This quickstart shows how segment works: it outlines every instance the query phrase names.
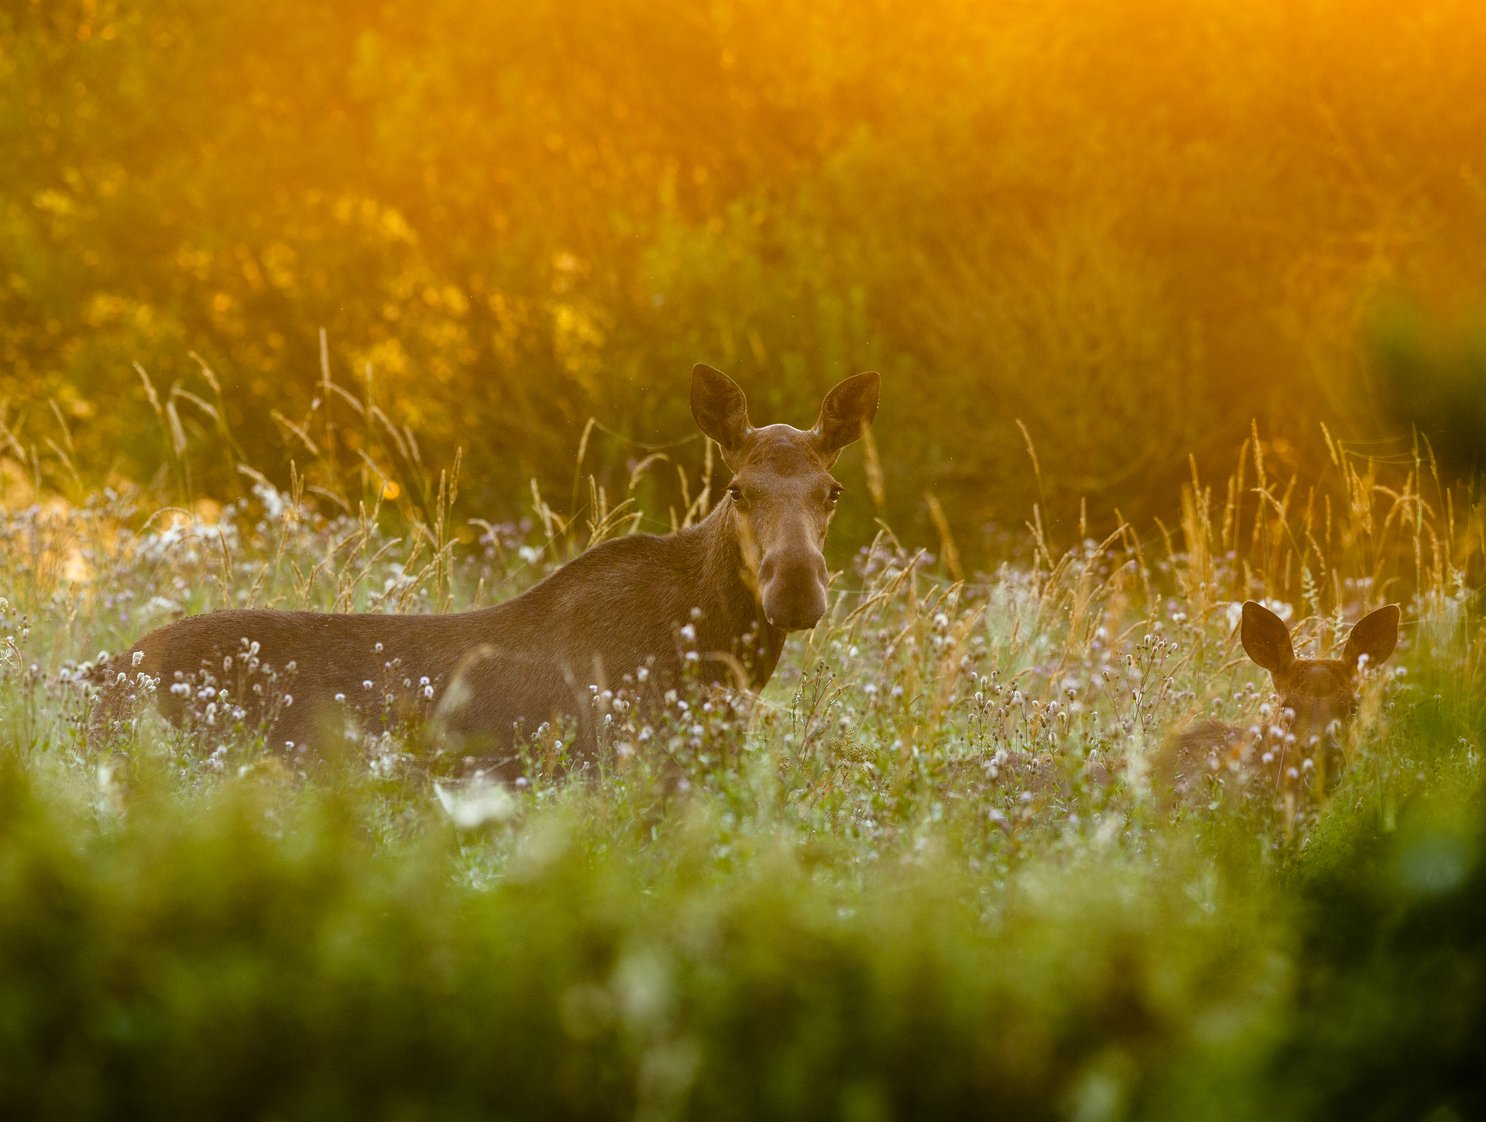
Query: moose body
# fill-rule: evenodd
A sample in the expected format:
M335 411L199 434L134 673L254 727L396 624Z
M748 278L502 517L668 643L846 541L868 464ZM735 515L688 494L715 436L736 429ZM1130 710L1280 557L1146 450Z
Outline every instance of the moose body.
M218 711L236 711L246 726L263 728L271 745L301 748L353 726L374 731L436 715L445 729L494 753L510 752L513 737L544 722L567 719L577 726L580 753L593 745L595 693L628 687L642 705L687 681L760 689L774 672L788 632L814 626L826 608L825 535L841 488L828 472L842 448L856 440L875 416L879 379L874 372L846 379L827 395L815 428L751 427L742 390L719 371L700 365L693 371L692 412L734 473L726 495L703 521L668 535L634 534L593 547L518 597L488 608L449 615L332 614L301 611L227 610L183 618L148 633L109 669L110 676L89 728L94 743L106 741L148 679L164 716L181 724L207 691Z

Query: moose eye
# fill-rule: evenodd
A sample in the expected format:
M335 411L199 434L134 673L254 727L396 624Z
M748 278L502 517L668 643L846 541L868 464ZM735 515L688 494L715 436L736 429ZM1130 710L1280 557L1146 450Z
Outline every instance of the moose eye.
M828 494L827 501L828 505L835 507L844 491L844 488L838 484L832 486Z
M731 499L735 502L742 502L743 498L743 492L741 487L735 483L728 486L728 493Z

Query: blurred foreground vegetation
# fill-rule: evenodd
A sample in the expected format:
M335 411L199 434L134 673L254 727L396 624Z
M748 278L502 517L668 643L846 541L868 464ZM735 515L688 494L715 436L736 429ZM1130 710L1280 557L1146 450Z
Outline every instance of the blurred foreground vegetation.
M219 452L225 433L283 490L293 461L313 485L360 465L373 483L404 472L408 455L385 428L417 432L425 463L447 466L464 449L466 497L488 518L511 517L533 477L548 494L566 495L586 421L599 418L577 469L616 489L651 451L701 460L685 405L686 373L697 360L724 367L750 389L758 418L806 424L827 385L863 367L883 370L881 514L912 540L933 540L923 495L932 490L967 554L982 554L984 527L1017 530L1035 500L1051 521L1072 526L1084 497L1099 526L1164 513L1193 453L1204 473L1220 473L1256 417L1278 465L1319 469L1317 421L1345 438L1398 438L1374 452L1409 453L1409 423L1463 425L1451 403L1486 398L1470 340L1486 299L1486 119L1486 21L1476 0L1006 3L544 2L221 3L216 0L22 0L0 7L0 405L9 492L43 485L80 497L101 484L149 478L166 459L190 462L176 499L231 499L248 487ZM1414 413L1420 378L1442 377L1448 405Z
M1486 826L1482 814L1486 704L1481 588L1486 512L1478 493L1442 487L1427 461L1393 467L1339 455L1321 488L1266 472L1251 446L1227 486L1189 488L1167 536L1122 531L1064 552L1027 542L1028 561L955 583L884 535L840 574L826 621L791 641L780 671L754 708L680 696L664 715L619 728L601 776L572 780L537 765L512 789L465 780L417 736L371 737L333 758L282 758L230 721L187 736L146 717L130 742L102 759L83 748L87 657L180 613L239 604L411 610L490 603L532 583L569 548L536 526L486 525L474 545L437 547L438 530L334 514L265 487L210 519L116 495L7 512L0 530L0 921L0 1115L19 1117L439 1118L658 1118L1471 1119L1486 1111ZM1233 630L1237 601L1252 595L1290 616L1303 654L1332 654L1362 610L1392 599L1405 607L1401 651L1366 678L1341 785L1325 798L1301 777L1279 791L1173 800L1159 769L1169 731L1200 715L1255 725L1274 718L1268 677L1241 656ZM1266 499L1254 513L1237 499L1253 487Z

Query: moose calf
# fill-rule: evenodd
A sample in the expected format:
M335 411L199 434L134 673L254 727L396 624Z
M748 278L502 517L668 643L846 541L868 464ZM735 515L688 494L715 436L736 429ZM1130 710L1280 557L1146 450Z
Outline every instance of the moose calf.
M1328 788L1338 780L1344 761L1334 730L1348 723L1356 712L1359 672L1364 662L1374 667L1389 658L1397 643L1401 609L1391 604L1367 614L1350 632L1340 659L1306 659L1297 657L1288 627L1274 612L1251 600L1242 607L1241 642L1251 660L1271 673L1282 717L1271 735L1265 730L1247 730L1215 720L1199 721L1174 738L1174 782L1178 791L1190 791L1210 778L1242 788L1261 783L1276 787L1291 785L1304 773L1319 770L1321 787Z

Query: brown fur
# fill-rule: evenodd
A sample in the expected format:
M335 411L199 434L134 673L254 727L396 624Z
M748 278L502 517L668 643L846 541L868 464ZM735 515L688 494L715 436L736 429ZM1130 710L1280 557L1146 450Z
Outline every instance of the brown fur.
M844 445L857 438L875 413L879 377L868 373L848 379L827 395L817 427L804 431L781 425L751 429L741 388L708 366L693 373L692 410L701 428L722 445L725 461L735 469L734 490L699 524L665 536L638 534L596 545L517 598L485 609L450 615L335 614L265 610L230 610L183 618L148 633L110 667L111 678L90 724L90 742L101 747L128 712L142 674L158 680L157 703L166 718L181 724L189 708L177 681L211 675L245 711L248 727L264 726L271 744L304 746L353 724L370 731L437 712L445 729L509 755L514 730L561 718L577 723L580 751L593 745L593 687L616 690L629 681L643 704L683 683L687 649L697 651L696 681L759 689L773 674L788 631L813 626L824 612L826 574L822 547L834 502L828 468ZM278 677L258 695L241 675L251 643L257 659Z

